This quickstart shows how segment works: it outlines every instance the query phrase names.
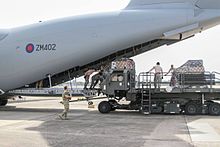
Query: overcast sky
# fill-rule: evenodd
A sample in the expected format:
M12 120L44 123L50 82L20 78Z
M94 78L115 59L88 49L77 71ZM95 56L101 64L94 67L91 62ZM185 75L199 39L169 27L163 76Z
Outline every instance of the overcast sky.
M48 20L76 15L100 11L110 11L119 9L124 7L128 4L129 0L61 0L17 0L0 0L0 28L8 28L35 23L39 21L44 21ZM138 72L142 71L146 71L150 69L158 61L160 62L164 70L165 71L169 70L170 64L174 64L177 68L188 60L203 59L206 70L216 71L220 71L220 26L216 27L197 35L194 37L185 41L169 46L164 46L145 53L141 55L137 56L133 58L136 62L137 70Z

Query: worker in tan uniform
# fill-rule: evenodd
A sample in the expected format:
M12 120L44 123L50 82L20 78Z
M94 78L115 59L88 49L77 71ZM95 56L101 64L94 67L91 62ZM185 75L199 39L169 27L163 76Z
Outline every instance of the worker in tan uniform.
M158 89L160 89L161 84L163 76L163 72L162 67L161 67L159 62L157 62L156 65L157 66L155 66L151 69L148 71L151 72L153 70L155 70L154 77L154 86L155 90Z
M69 110L69 100L71 100L71 97L67 87L66 85L64 88L64 91L62 95L62 99L63 101L62 102L64 106L64 110L61 115L60 113L59 116L62 120L67 119L67 113Z

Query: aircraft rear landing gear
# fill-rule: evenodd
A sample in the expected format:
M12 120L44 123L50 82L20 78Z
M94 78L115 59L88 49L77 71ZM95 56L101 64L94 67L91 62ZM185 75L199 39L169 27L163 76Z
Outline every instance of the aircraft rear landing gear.
M5 106L8 102L8 100L6 99L0 99L0 106Z

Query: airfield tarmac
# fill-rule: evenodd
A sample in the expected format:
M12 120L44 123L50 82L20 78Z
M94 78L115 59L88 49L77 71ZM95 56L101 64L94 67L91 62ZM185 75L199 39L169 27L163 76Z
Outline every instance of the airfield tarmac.
M38 97L26 97L26 99L11 101L6 108L0 108L0 147L153 147L189 147L193 146L204 147L220 147L220 116L210 116L200 115L196 116L174 115L144 115L134 111L117 111L106 114L98 113L97 106L100 101L101 100L95 101L95 108L89 109L86 102L70 103L71 110L69 114L69 120L60 120L56 115L62 111L62 106L59 102L61 98L51 97L42 98Z

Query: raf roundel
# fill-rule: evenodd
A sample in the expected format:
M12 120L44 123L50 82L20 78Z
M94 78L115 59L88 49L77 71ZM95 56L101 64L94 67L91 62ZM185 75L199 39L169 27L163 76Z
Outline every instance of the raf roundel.
M26 51L29 53L32 53L34 50L34 45L30 43L30 45L29 43L26 47Z

